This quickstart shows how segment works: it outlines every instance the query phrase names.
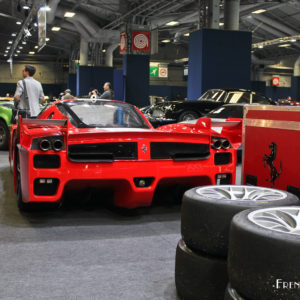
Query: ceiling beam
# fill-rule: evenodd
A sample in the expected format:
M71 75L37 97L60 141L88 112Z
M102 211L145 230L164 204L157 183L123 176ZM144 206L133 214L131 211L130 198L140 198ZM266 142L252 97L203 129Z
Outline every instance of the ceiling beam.
M12 60L12 57L19 43L23 36L24 29L28 27L37 13L37 12L39 9L42 1L40 0L33 0L33 3L30 11L21 28L14 41L10 50L10 60Z

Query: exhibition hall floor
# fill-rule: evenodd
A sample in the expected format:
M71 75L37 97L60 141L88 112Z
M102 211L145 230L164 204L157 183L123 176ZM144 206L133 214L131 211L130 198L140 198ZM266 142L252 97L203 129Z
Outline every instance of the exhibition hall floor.
M16 198L13 188L13 177L8 164L8 152L0 152L0 264L1 270L0 293L0 299L116 299L142 299L177 299L174 278L175 253L177 243L180 238L180 204L160 203L148 209L140 209L126 213L95 204L87 211L81 203L69 204L63 208L41 212L21 214L17 207Z

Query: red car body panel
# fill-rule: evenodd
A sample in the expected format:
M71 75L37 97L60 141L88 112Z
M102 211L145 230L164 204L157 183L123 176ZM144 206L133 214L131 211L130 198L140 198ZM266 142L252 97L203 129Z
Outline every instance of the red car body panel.
M242 135L243 119L237 118L229 118L223 121L217 119L205 118L199 118L196 124L192 124L187 121L179 123L172 124L161 126L156 129L169 132L181 132L195 134L199 134L204 133L209 134L212 136L227 138L230 142L233 148L237 149L241 146L242 142Z
M12 125L11 134L9 160L13 167L15 187L17 183L17 162L18 156L20 163L20 173L22 192L22 199L24 203L35 202L57 202L62 200L65 192L71 190L90 188L97 189L112 189L114 193L114 205L129 208L151 205L154 194L157 188L177 184L188 186L194 186L216 184L216 177L227 173L230 183L235 183L235 169L236 159L234 149L230 149L217 151L210 148L211 131L204 128L197 133L185 132L168 132L153 129L142 113L137 110L148 125L149 129L121 128L77 128L57 109L56 102L39 115L38 119L21 119L18 126ZM110 162L76 161L70 159L72 146L99 144L103 145L113 143L137 143L136 159L116 159ZM192 160L165 158L151 158L152 143L177 143L202 144L209 148L209 155L200 159ZM35 141L44 138L52 138L60 136L64 143L64 148L59 151L50 150L44 151L34 148ZM53 168L45 168L35 167L36 155L51 155L59 159L59 167ZM48 180L52 184L57 183L56 192L48 195L42 195L37 192L39 185L47 184ZM225 165L215 165L215 152L229 152L230 160ZM134 181L143 178L152 181L148 186L141 187ZM51 115L52 120L48 120Z

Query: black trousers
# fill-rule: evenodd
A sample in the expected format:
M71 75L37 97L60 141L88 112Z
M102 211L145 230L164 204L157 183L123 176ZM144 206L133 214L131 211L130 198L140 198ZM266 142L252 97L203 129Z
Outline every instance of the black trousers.
M18 116L22 116L22 118L31 118L30 113L30 111L29 110L17 109L13 109L12 113L12 117L11 122L12 124L16 124L18 119Z

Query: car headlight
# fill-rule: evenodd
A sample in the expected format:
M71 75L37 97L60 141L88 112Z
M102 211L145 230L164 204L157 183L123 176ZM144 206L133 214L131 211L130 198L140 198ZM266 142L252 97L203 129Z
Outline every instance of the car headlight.
M232 146L229 141L228 139L219 137L211 137L211 148L216 149L227 149L232 148Z

